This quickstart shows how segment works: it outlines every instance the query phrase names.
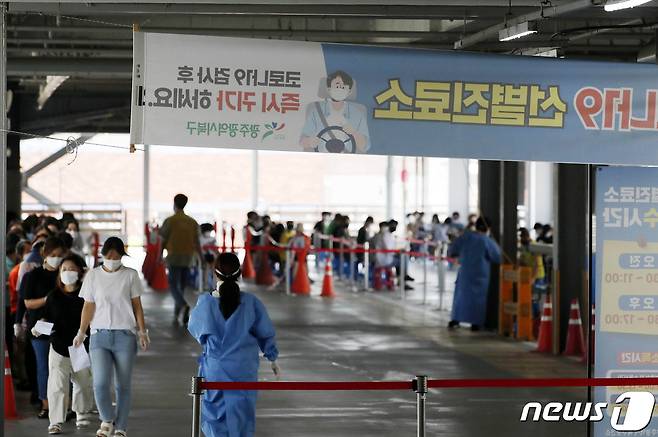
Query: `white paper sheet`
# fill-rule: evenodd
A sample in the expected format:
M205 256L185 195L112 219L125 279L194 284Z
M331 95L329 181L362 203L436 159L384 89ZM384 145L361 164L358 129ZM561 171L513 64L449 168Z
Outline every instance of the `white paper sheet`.
M40 320L38 321L37 321L34 327L36 331L43 335L51 335L53 326L54 326L53 323L46 322L41 320Z
M91 365L89 356L83 344L78 347L70 346L68 349L72 366L75 373L86 368L89 368Z

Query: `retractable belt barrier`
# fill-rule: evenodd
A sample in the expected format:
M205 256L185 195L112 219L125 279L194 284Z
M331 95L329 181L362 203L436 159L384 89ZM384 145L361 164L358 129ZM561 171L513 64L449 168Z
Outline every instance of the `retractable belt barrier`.
M422 257L432 260L439 259L437 256L431 255L425 252L414 252L403 249L367 249L362 246L351 248L347 246L343 248L319 248L313 247L307 248L293 247L281 245L247 245L243 246L236 246L231 249L236 250L262 251L279 252L283 250L288 250L294 252L299 252L306 251L310 253L349 253L362 254L366 253L373 254L380 253L405 254L408 256L421 258ZM203 245L202 250L220 250L224 247L215 245ZM454 262L458 259L442 256L440 259L446 261Z
M426 305L428 292L427 267L428 262L436 264L438 272L439 310L443 310L443 297L446 288L445 281L446 276L444 262L455 264L459 261L455 258L443 256L443 249L435 255L429 251L412 251L407 248L391 249L371 249L369 243L363 244L355 244L353 240L333 237L326 237L322 239L339 244L339 247L295 247L291 245L281 245L270 237L267 244L236 246L231 247L231 252L242 251L249 253L267 252L276 253L284 252L288 254L285 265L285 278L286 290L289 294L291 281L289 277L292 264L290 261L291 257L297 259L300 254L328 254L339 259L338 280L344 279L343 266L348 265L349 271L348 275L352 291L357 291L355 277L357 260L356 255L362 255L360 262L364 266L363 277L364 289L369 290L370 262L370 256L378 254L394 254L400 257L398 264L400 268L399 292L402 299L406 298L406 269L409 258L414 258L422 262L423 275L422 288L422 303ZM225 252L227 247L217 245L204 245L201 250L208 251ZM428 247L437 244L430 241L420 240L403 240L406 242L422 242Z
M355 382L219 382L205 381L204 378L194 376L192 380L193 414L192 437L200 437L201 397L206 390L285 391L400 391L413 390L417 396L417 437L425 437L426 418L425 407L429 389L470 388L518 388L539 387L543 388L552 387L638 387L658 386L658 377L600 378L532 378L524 379L512 378L490 379L447 379L431 380L426 376L418 376L414 379L409 381L377 381Z

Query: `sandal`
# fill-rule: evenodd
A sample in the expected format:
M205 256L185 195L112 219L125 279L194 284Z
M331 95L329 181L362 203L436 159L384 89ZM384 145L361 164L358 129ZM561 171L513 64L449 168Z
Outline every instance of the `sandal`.
M116 430L113 435L113 437L125 437L127 436L126 431L118 430Z
M85 428L91 425L91 421L89 419L85 418L78 418L76 421L76 427L79 428Z
M111 437L111 436L113 429L113 424L110 422L102 422L99 428L96 433L96 437Z
M49 410L47 409L41 409L37 416L40 419L48 419L49 417Z
M48 429L48 434L53 435L58 434L62 434L63 430L61 424L52 424L54 425L50 425Z

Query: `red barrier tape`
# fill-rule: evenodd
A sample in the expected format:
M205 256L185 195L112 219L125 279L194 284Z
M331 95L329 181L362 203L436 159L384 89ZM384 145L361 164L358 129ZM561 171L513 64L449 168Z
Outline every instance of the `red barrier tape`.
M341 253L348 255L349 253L362 254L367 253L371 254L382 253L398 254L403 252L407 254L408 256L420 258L425 257L431 260L438 259L434 256L423 252L415 252L405 251L398 249L369 249L359 248L353 249L347 248L339 249L331 248L300 248L280 246L238 246L231 248L234 250L243 250L247 249L253 252L261 251L276 252L289 250L293 252L299 252L306 251L312 253ZM201 249L205 251L211 250L224 251L227 249L220 246L204 245ZM456 262L456 259L447 257L442 257L442 259L452 262Z
M518 379L463 379L429 380L428 384L429 388L502 388L545 387L585 387L630 386L658 386L658 378L540 378ZM199 384L200 388L206 390L259 390L282 391L363 391L386 390L412 390L414 386L414 381L349 382L208 382L204 381Z
M383 382L199 382L199 388L207 390L264 390L287 391L362 391L385 390L412 390L412 381L385 381Z
M635 378L540 378L518 379L460 379L438 380L429 380L429 388L486 388L507 387L511 388L530 387L596 387L619 386L658 386L658 378Z

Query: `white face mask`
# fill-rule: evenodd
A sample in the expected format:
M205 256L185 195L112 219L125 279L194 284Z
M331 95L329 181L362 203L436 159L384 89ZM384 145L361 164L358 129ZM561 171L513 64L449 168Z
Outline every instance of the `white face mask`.
M78 281L79 277L79 273L76 271L61 271L60 276L61 282L65 285L70 285L74 284Z
M351 91L350 88L336 88L332 87L330 88L329 89L329 95L332 100L337 101L342 101L346 100L349 95Z
M45 261L50 267L55 268L59 268L63 259L62 257L55 257L49 256L51 257L46 257Z
M122 265L121 260L112 260L104 258L103 263L103 264L108 270L113 271L118 270L121 266Z

